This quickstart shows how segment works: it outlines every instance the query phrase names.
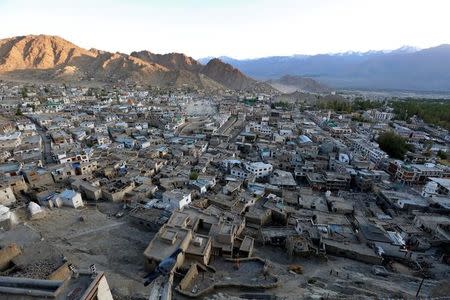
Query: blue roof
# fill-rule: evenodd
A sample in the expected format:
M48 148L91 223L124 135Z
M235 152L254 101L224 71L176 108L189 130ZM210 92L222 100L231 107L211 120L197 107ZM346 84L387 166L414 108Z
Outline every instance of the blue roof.
M300 134L299 139L301 143L305 143L312 142L312 140L308 137L305 135L301 135Z
M63 198L69 199L73 198L76 194L77 193L73 190L65 189L67 190L65 190L59 195Z

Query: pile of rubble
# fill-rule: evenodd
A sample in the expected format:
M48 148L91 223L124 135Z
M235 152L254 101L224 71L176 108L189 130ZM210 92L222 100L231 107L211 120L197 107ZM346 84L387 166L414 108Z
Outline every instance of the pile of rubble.
M46 261L41 261L32 263L27 265L23 267L19 267L19 269L10 276L17 277L37 279L46 279L60 266L54 262L48 260Z

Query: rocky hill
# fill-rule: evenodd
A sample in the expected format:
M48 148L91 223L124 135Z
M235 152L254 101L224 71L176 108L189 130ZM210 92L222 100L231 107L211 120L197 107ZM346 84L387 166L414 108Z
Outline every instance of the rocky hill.
M114 53L93 49L87 50L57 36L37 35L27 35L0 40L0 76L6 79L52 81L83 81L116 82L120 80L132 81L150 85L179 87L184 86L212 89L234 89L239 90L270 89L268 85L257 82L231 66L217 59L213 59L205 66L190 57L180 53L156 54L146 51L134 52L130 55L122 53Z
M147 62L152 63L158 64L167 68L171 70L184 70L188 71L197 72L201 70L202 66L201 64L191 57L185 55L181 53L157 54L147 51L141 51L137 52L132 52L131 56L135 57Z
M95 53L89 51L81 48L61 38L53 36L47 36L42 35L38 36L29 36L17 37L0 40L0 72L7 72L28 69L48 69L72 64L77 60L82 63L95 57Z
M311 78L298 76L287 75L275 80L271 80L267 81L271 86L280 91L284 93L291 93L297 91L322 94L323 93L328 93L332 90L329 87Z
M229 64L227 64L216 58L209 61L204 68L200 71L207 76L229 88L237 90L246 90L256 85L256 81L246 76L240 71Z

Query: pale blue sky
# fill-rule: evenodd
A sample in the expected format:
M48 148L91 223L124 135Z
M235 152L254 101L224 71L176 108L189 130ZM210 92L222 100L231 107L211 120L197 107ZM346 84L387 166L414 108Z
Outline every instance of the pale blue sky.
M109 0L79 0L75 1L55 0L0 0L0 38L29 34L47 34L58 35L83 47L128 53L134 50L149 50L156 53L183 52L193 57L216 56L225 55L240 58L246 58L276 55L306 54L393 49L408 45L424 48L450 42L448 13L450 9L450 1L444 0L252 0L245 1L231 0L135 0L129 1Z

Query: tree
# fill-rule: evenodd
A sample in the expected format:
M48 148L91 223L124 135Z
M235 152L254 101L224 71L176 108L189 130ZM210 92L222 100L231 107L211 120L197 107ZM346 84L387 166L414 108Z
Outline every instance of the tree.
M429 140L427 140L423 143L424 149L425 151L429 151L431 150L433 145L433 141Z
M445 160L449 159L448 158L448 154L444 151L440 150L437 153L437 155L440 159Z
M95 95L94 94L94 92L93 88L89 88L86 93L85 95L90 97L91 96Z
M387 131L380 135L377 140L381 149L387 153L391 157L399 159L403 159L405 154L408 150L408 145L405 139L399 135L391 131Z
M360 114L354 114L351 119L352 121L362 123L372 123L371 121L365 118ZM362 124L359 124L359 126L362 126Z
M450 102L445 99L416 99L409 98L405 99L391 102L390 106L394 109L395 117L400 120L407 121L414 116L422 120L426 123L435 125L440 126L447 129L450 129Z
M279 102L275 102L271 103L271 108L274 109L277 107L281 107L283 109L291 109L292 107L293 106L289 103L280 101ZM252 99L253 103L252 101L253 104L256 100L256 97L253 101Z
M193 170L190 174L190 180L197 180L198 176L199 176L198 172L194 171Z
M28 92L28 89L25 87L24 86L21 90L21 92L22 98L26 98L28 95L27 96Z
M17 107L17 109L15 115L18 116L22 116L23 115L19 104Z

